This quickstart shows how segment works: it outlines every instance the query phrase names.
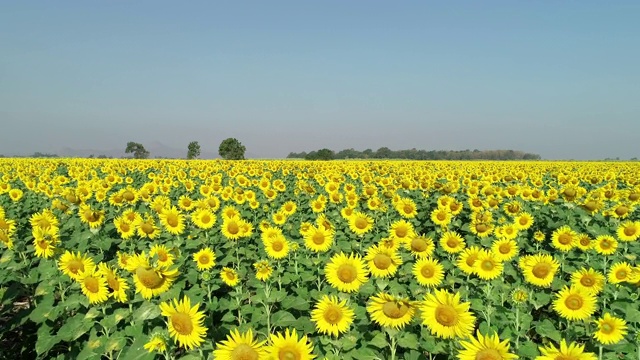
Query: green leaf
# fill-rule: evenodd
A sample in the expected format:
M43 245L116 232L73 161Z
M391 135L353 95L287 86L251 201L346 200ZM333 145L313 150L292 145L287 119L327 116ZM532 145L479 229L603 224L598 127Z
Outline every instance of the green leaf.
M289 309L293 309L303 311L309 310L310 306L308 300L300 297L292 296L290 296L281 301L281 306L284 308Z
M399 337L397 342L398 346L403 347L401 348L409 349L418 350L419 346L419 340L416 334L412 333L404 332Z
M522 357L526 359L533 359L539 355L539 353L536 344L532 342L527 342L525 343L520 345L519 349L518 350L518 354Z
M159 306L148 302L144 302L139 308L134 311L133 316L133 320L136 322L141 322L152 319L157 318L161 313Z
M376 348L383 349L387 348L389 345L385 334L381 332L378 332L369 342L369 344L376 347Z
M296 323L296 318L290 313L284 310L282 310L273 314L271 318L271 323L275 326L281 327L283 328L287 327L292 326Z
M627 307L625 317L624 315L625 320L629 322L640 323L640 310L637 309L637 304L629 304Z
M132 345L125 349L120 357L121 359L134 360L152 360L156 357L154 353L149 353L144 347L145 343L149 340L148 336L142 335L134 337L135 340Z
M536 327L536 332L540 335L544 337L549 338L557 342L561 342L562 336L560 332L556 329L554 324L547 318L540 323Z
M61 340L55 335L50 334L51 327L43 323L39 328L37 332L37 340L35 346L36 351L38 355L42 355L47 353L52 347Z
M69 342L77 339L86 333L93 326L93 322L89 321L85 321L84 314L79 313L74 316L68 319L64 324L58 331L58 337L63 340Z

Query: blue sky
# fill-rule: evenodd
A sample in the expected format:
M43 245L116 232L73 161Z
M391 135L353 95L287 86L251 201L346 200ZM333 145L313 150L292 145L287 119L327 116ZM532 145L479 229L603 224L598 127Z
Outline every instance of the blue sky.
M636 1L281 1L0 1L0 154L26 154L64 149L124 149L127 141L157 142L185 150L189 141L198 140L204 151L216 152L221 140L236 136L253 156L274 157L326 147L338 150L351 147L361 150L385 146L394 149L514 149L537 153L548 159L588 159L640 157L640 20L640 2Z

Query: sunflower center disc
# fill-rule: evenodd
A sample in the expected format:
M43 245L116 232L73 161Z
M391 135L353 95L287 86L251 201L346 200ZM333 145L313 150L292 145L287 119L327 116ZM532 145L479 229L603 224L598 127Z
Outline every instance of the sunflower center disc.
M511 249L511 248L509 244L501 244L499 247L499 251L501 254L505 254L505 255L509 253Z
M374 263L377 268L381 270L385 270L390 267L392 262L390 257L384 254L376 254L376 255L373 260Z
M107 282L110 288L114 291L119 291L120 287L119 283L115 277L113 276L107 276Z
M87 289L92 293L98 293L99 291L99 283L97 279L93 277L89 277L84 279L84 284Z
M568 245L571 244L572 240L572 237L568 234L561 234L558 238L558 242L564 245Z
M236 360L258 360L259 356L253 348L247 344L238 344L233 350L230 358Z
M232 222L228 225L227 229L230 234L234 235L238 233L239 231L239 227L235 222Z
M160 261L164 262L168 260L168 254L165 252L163 251L161 251L157 253L157 256Z
M571 295L566 298L565 303L566 307L570 309L571 310L578 310L582 308L583 306L583 298L578 295Z
M617 271L615 275L618 280L621 280L627 278L627 274L626 270L622 269L622 270Z
M209 263L210 261L209 256L205 254L204 254L199 257L199 262L203 265L205 265Z
M486 271L490 271L494 269L494 263L490 260L484 260L481 265L482 269Z
M448 239L446 243L449 248L456 248L458 245L458 241L455 239L451 239L453 238L449 239Z
M426 278L430 278L433 277L434 273L434 269L430 266L423 266L420 272L421 272L421 275Z
M208 214L204 214L201 218L200 220L203 224L207 224L211 222L211 218Z
M283 348L285 349L281 349L278 353L278 360L299 360L302 358L296 349L287 348Z
M189 315L184 313L177 313L171 316L171 322L176 332L182 335L188 335L192 334L193 330L193 325L191 319Z
M622 216L626 214L628 212L628 208L625 206L621 206L617 208L616 208L615 212L618 216Z
M408 229L407 229L403 227L400 227L395 230L395 232L397 237L404 238L408 233Z
M487 231L488 229L487 225L483 224L479 224L477 225L476 226L476 231L480 233L483 233Z
M368 224L367 220L363 218L358 218L355 220L355 224L356 228L361 229L361 230L366 228Z
M537 264L533 267L532 272L534 276L541 279L546 277L551 271L551 267L549 264L545 263L540 263L538 264Z
M628 236L633 236L635 233L635 228L629 227L628 227L624 229L624 234Z
M476 354L475 360L502 360L503 358L501 354L495 349L483 349Z
M458 315L455 309L450 305L440 305L436 308L435 313L436 321L440 324L447 327L454 326L458 321Z
M342 313L340 309L338 307L334 306L329 306L324 312L323 316L326 322L333 325L337 324L341 319L342 317Z
M129 224L125 223L122 223L120 227L122 232L124 232L125 233L130 231L130 227Z
M136 268L136 275L141 283L148 288L155 289L161 286L163 280L154 270L141 267Z
M388 301L383 305L382 309L384 314L388 317L393 319L397 319L401 318L409 311L409 307L406 304L393 301Z
M357 276L357 270L353 265L347 264L341 264L337 271L337 275L340 280L345 283L350 283L356 280Z
M444 221L446 218L446 214L442 212L438 212L437 217L438 220L440 221Z
M325 238L323 234L318 232L317 232L313 235L312 239L313 243L317 245L321 245L325 242Z
M590 276L586 276L582 278L581 277L580 284L587 287L591 287L595 284L595 280L591 277Z
M71 260L68 265L68 268L71 273L76 274L80 271L84 271L84 265L81 261L77 260Z
M610 334L614 331L614 327L610 324L609 323L605 323L601 325L600 331L605 334Z
M425 240L421 238L416 238L411 241L411 249L416 252L425 252L428 246L427 242Z
M284 246L284 244L280 241L276 241L272 243L272 249L277 252L279 252L283 250Z

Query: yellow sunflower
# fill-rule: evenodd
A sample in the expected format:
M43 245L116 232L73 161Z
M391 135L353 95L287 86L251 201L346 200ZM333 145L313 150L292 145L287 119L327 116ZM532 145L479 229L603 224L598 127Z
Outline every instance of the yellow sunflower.
M571 250L574 246L577 238L577 233L570 228L570 227L565 225L556 230L552 234L552 246L559 250L563 252L567 252Z
M412 255L418 258L424 258L432 256L435 249L435 245L432 238L421 236L419 236L405 242L406 249L410 251Z
M526 230L530 228L533 224L534 222L532 215L526 212L522 212L517 216L515 217L514 222L515 227L519 230Z
M626 262L618 262L611 266L609 273L607 278L610 283L617 284L628 281L628 280L632 273L632 266Z
M470 311L470 303L466 302L461 302L459 293L452 294L445 290L435 290L435 293L428 294L420 306L422 323L428 327L432 335L442 338L465 338L470 336L474 330L475 317Z
M208 229L212 228L215 224L217 219L215 214L208 209L200 209L193 212L190 217L192 222L200 229Z
M550 287L556 273L559 268L559 263L554 258L549 255L543 254L536 254L534 255L528 255L520 257L519 265L527 282L540 287Z
M448 207L438 207L431 212L430 217L434 224L442 227L446 228L451 221L453 216Z
M167 318L167 323L170 336L182 347L188 349L199 347L204 341L207 330L207 328L203 326L203 322L205 315L203 312L198 311L199 303L195 304L192 308L190 297L184 296L183 300L179 301L175 298L172 305L171 301L160 304L161 314Z
M150 264L146 254L142 253L131 257L127 262L127 269L133 273L133 278L136 289L136 293L140 293L144 299L148 300L167 291L178 276L178 269L169 269L163 266L153 267Z
M129 288L129 286L125 279L118 277L114 269L110 268L107 264L103 263L99 263L98 270L105 279L109 288L113 291L108 295L117 301L121 303L127 303L127 294L126 292Z
M382 246L374 245L367 250L367 254L364 259L367 262L370 273L373 277L384 278L393 276L402 262L401 258L397 252L391 249Z
M608 313L605 313L604 316L596 321L598 329L593 335L596 340L601 343L607 345L616 344L623 340L627 333L627 329L626 320L612 316Z
M466 245L464 240L461 235L453 231L445 232L440 239L440 246L448 253L454 254L463 251Z
M330 285L340 291L345 292L356 292L368 279L368 272L365 264L360 255L352 254L348 256L341 252L333 256L325 268L325 275Z
M223 217L223 221L221 231L224 237L230 240L238 240L241 236L242 232L241 225L242 227L242 222L239 216L234 216L232 217Z
M331 335L335 337L339 336L339 334L347 332L355 316L354 311L347 305L347 301L345 300L340 301L336 296L330 296L324 295L315 305L314 309L311 313L311 319L314 323L319 333Z
M193 255L193 259L197 266L198 270L202 271L210 269L216 264L216 258L215 254L211 248L205 247Z
M92 305L107 301L108 297L107 283L105 278L100 273L96 271L96 265L89 267L85 267L84 271L80 271L76 281L81 285L82 293L86 295Z
M444 278L444 269L443 265L439 263L436 259L428 258L422 258L417 260L413 267L413 273L418 283L423 286L431 287L435 287L439 286L442 282Z
M83 272L87 269L93 268L95 264L92 258L87 255L82 255L79 251L77 254L73 252L66 251L60 258L58 262L58 268L66 275L67 275L73 279L77 280L82 272Z
M130 238L134 235L136 231L136 227L126 218L121 216L114 219L114 224L117 231L121 238L126 240Z
M144 219L140 220L137 225L137 232L139 237L144 238L155 239L159 235L161 231L157 226L153 218L150 214L145 214Z
M459 360L501 360L518 359L517 355L509 353L509 339L505 340L501 342L497 334L483 336L478 329L476 337L470 337L468 341L461 341L460 344L463 348L459 352L457 356Z
M572 286L581 288L587 292L597 295L603 290L605 282L605 278L603 274L591 268L587 269L583 268L576 271L571 275L571 282Z
M512 259L517 255L519 250L518 245L514 240L510 239L501 239L493 242L491 249L497 260L502 261L508 261Z
M271 275L273 271L273 269L267 260L262 260L253 264L254 268L256 271L256 278L261 281L266 281Z
M402 329L412 320L416 310L415 306L409 299L403 298L397 298L383 292L370 298L370 302L367 306L367 311L375 323L383 327L388 327L398 329Z
M237 273L234 269L228 267L224 267L220 273L220 276L223 282L227 285L231 287L232 287L236 286L239 282L239 277Z
M169 250L165 245L158 244L154 244L150 249L149 256L157 258L157 263L159 266L163 266L167 267L173 265L175 257Z
M160 334L154 334L149 340L143 347L150 353L157 352L161 353L165 352L167 347L165 337Z
M299 338L295 329L291 330L287 329L283 337L282 333L271 334L267 351L269 356L268 359L284 359L307 360L311 360L316 357L313 353L313 345L308 340L306 335Z
M325 252L329 250L333 243L334 238L334 234L332 230L328 230L323 226L316 227L311 225L310 228L303 234L304 238L304 245L309 249L317 253L320 252Z
M372 230L374 223L374 221L372 217L359 211L354 211L352 215L349 219L349 227L352 232L357 235L362 235Z
M479 246L471 246L460 253L456 262L456 266L467 275L475 274L476 270L476 262L482 250Z
M503 265L501 261L499 261L494 253L483 249L479 254L477 259L475 263L475 272L477 276L484 280L491 280L496 278L500 276L503 269Z
M163 209L161 213L159 214L160 222L168 233L175 235L179 235L183 233L185 229L184 215L180 213L178 209L174 206L170 207L172 208Z
M395 238L402 241L411 239L415 237L415 231L412 224L405 220L399 220L390 225L389 231L390 237Z
M552 344L544 347L538 347L542 355L537 356L535 360L598 360L595 354L588 352L584 352L584 345L580 345L572 342L568 344L564 339L562 339L559 348Z
M214 359L225 360L267 360L267 350L265 345L266 341L261 341L255 340L253 331L250 329L243 333L240 333L236 328L227 335L227 339L216 344L216 348L213 353Z
M621 241L633 241L637 240L640 236L640 221L626 221L621 223L617 229L616 233L618 237Z
M607 235L601 235L596 238L593 246L598 253L602 255L610 255L616 252L618 246L618 242L614 237Z
M587 292L578 287L568 287L566 286L556 294L556 298L553 302L553 308L561 317L570 320L584 320L590 317L596 310L596 296Z

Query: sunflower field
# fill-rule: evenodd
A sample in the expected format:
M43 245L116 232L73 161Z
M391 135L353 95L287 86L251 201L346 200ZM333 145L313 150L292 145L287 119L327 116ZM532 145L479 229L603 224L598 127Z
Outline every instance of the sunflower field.
M640 213L640 163L537 162L257 161L38 159L0 159L0 359L265 359L294 360L317 359L436 359L483 360L522 359L555 360L640 359Z

